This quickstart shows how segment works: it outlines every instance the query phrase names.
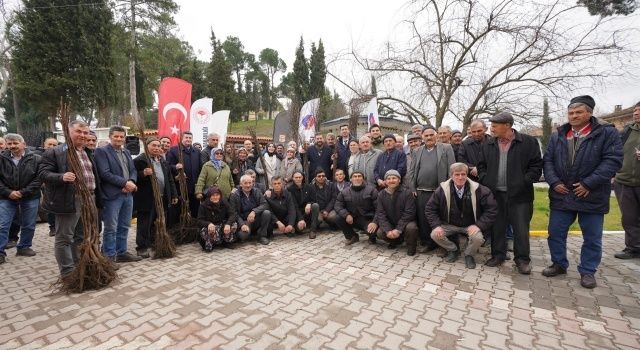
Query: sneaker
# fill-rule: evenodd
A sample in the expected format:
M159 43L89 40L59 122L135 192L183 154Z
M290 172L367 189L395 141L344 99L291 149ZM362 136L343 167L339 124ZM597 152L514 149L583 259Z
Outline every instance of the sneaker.
M465 265L467 269L475 269L476 267L476 263L474 257L470 255L466 255L468 256L465 256Z
M24 256L31 257L36 255L36 253L33 249L29 248L25 248L21 249L18 249L16 253L17 256Z
M351 245L359 241L359 236L356 234L354 234L351 238L346 240L345 243L346 247L347 246Z
M615 258L620 259L625 259L623 260L632 259L640 258L640 253L636 253L625 250L621 251L623 252L615 253Z
M370 234L368 240L370 244L375 245L377 241L377 238L375 234Z
M589 289L594 289L597 285L596 280L593 274L581 274L581 279L580 283L582 287Z
M9 240L6 245L5 248L6 249L10 249L16 247L17 243L17 241L13 240Z
M566 274L567 273L566 269L563 268L559 265L554 263L550 266L546 268L542 271L542 275L546 277L554 277L562 274Z
M133 262L137 262L141 260L142 260L142 258L138 256L136 256L128 252L123 253L125 254L117 255L115 258L115 262L120 263Z
M485 262L485 263L486 266L493 267L501 266L504 261L504 259L497 257L494 256Z
M149 250L147 249L139 249L141 250L137 250L137 256L143 259L150 258Z
M269 239L268 239L265 237L260 237L258 241L260 244L264 245L268 245L270 243Z
M518 262L520 263L516 263L516 267L519 273L524 275L528 275L531 273L532 267L531 269L531 264L528 262Z
M459 254L459 250L454 250L456 251L448 251L445 260L446 262L451 263L455 262L458 258L460 253Z

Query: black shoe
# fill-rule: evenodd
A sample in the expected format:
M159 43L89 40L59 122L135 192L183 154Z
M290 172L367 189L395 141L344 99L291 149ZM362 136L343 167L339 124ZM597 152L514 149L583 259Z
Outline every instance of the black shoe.
M475 260L472 255L468 255L466 256L465 257L465 265L467 269L474 269L476 268L476 264Z
M2 264L6 262L6 257L2 255L0 255L0 264Z
M458 258L460 253L459 254L459 250L454 250L456 251L448 251L445 260L446 262L451 263L455 262Z
M620 259L625 259L623 260L632 259L640 258L640 253L636 253L625 250L621 251L623 252L615 253L615 258Z
M141 250L137 250L137 256L143 259L149 258L150 257L149 250L147 249L139 249Z
M285 236L289 238L291 238L296 237L296 233L290 232L292 233L286 233Z
M21 249L17 249L16 255L19 256L24 256L31 257L36 255L36 253L33 249L29 248L25 248Z
M421 252L419 253L427 253L435 250L439 247L436 245L426 244L422 246L419 251Z
M409 256L413 256L415 255L417 250L415 246L408 246L407 249L407 255Z
M377 236L376 238L375 234L370 234L368 239L370 244L375 245L377 241Z
M55 230L54 228L50 228L48 235L51 237L54 237L55 235Z
M566 269L563 268L559 265L554 263L550 266L546 268L542 271L542 275L546 277L554 277L562 274L566 274L567 273Z
M5 248L6 249L10 249L16 247L17 243L17 241L13 240L9 240L6 245Z
M532 267L531 269L531 264L528 262L520 262L515 264L519 273L524 275L528 275L531 273Z
M316 237L316 232L313 230L309 232L309 239L315 239Z
M353 236L345 241L345 245L348 246L353 244L359 241L359 236L356 234L353 235Z
M496 267L502 265L505 260L502 258L496 257L494 256L485 262L486 267L487 266L492 267Z
M258 241L260 244L264 245L268 245L270 243L269 239L268 239L265 237L260 237Z
M125 254L117 255L115 258L115 262L120 263L133 262L137 262L141 260L142 260L142 258L138 256L136 256L128 252L123 253Z
M582 287L589 289L594 289L597 285L596 280L593 274L581 274L581 279L580 283Z
M400 243L394 240L395 241L390 242L388 245L388 249L396 249L400 244Z

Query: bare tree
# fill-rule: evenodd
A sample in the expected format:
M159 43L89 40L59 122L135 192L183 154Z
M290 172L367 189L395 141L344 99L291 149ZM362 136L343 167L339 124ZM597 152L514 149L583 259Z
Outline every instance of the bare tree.
M474 117L506 109L525 119L532 116L530 101L539 101L545 96L557 96L577 88L581 84L594 84L607 76L624 74L623 59L630 51L625 48L628 31L624 29L612 29L614 18L590 18L588 22L571 21L581 9L573 1L559 0L547 3L513 0L494 1L489 5L479 0L411 0L407 6L411 16L403 22L411 35L408 41L386 44L382 54L375 58L364 57L353 50L352 55L363 68L375 74L378 82L378 100L397 114L408 116L412 121L416 117L428 122L430 111L435 119L436 126L440 126L445 116L450 115L463 122L465 129ZM597 64L606 61L619 63Z

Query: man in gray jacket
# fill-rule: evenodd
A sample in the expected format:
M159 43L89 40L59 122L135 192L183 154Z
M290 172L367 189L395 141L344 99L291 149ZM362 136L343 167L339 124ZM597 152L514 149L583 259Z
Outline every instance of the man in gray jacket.
M370 136L363 136L359 138L360 152L356 157L354 163L354 172L360 172L364 175L366 183L370 184L375 188L377 184L375 180L374 171L378 157L382 154L381 150L373 148Z

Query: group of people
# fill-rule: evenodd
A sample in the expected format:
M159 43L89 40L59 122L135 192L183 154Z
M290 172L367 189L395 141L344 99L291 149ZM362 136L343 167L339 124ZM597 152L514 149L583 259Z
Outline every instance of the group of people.
M595 273L602 257L603 217L608 212L612 180L622 211L622 222L626 235L626 248L615 257L623 259L640 258L640 150L640 103L634 107L634 122L620 134L611 124L602 123L592 115L595 102L590 96L577 96L568 104L568 122L560 126L551 138L543 158L539 141L514 129L514 117L505 111L490 117L490 134L483 120L472 121L463 140L461 133L450 128L414 125L405 145L401 135L382 135L380 126L374 125L359 139L353 138L347 124L340 126L340 136L316 134L312 144L298 146L293 140L286 145L267 144L261 152L248 139L238 151L228 144L221 148L218 134L209 134L206 147L195 149L191 132L183 132L179 146L170 147L169 137L144 139L148 153L133 158L124 146L126 131L117 125L109 130L109 143L97 148L87 124L73 120L68 126L75 150L82 163L82 176L100 211L103 255L115 262L132 262L149 257L154 237L155 208L151 177L155 174L170 227L176 222L174 205L186 205L200 227L199 238L204 251L212 251L216 246L233 247L233 243L254 239L266 246L276 232L291 237L303 234L314 240L322 225L343 231L346 245L356 244L364 233L372 245L383 239L391 250L406 242L407 254L426 253L441 247L448 262L455 262L462 254L467 268L476 268L475 255L481 245L490 240L491 256L484 264L494 268L508 260L508 238L512 239L513 259L518 273L531 274L529 227L533 212L534 183L539 182L544 169L544 179L549 185L550 210L548 243L553 263L541 273L550 277L566 273L569 263L566 256L566 240L570 225L578 218L584 240L578 267L584 288L596 287ZM9 134L3 140L0 181L0 263L5 262L7 243L19 212L20 241L16 243L18 256L36 255L31 246L39 204L49 215L51 234L55 236L55 254L62 276L74 270L83 233L78 222L82 205L73 182L78 181L67 160L67 145L48 138L41 152L28 151L21 135ZM137 219L135 255L128 252L127 241L129 227L134 210ZM175 183L180 176L185 176L187 193L180 194Z

